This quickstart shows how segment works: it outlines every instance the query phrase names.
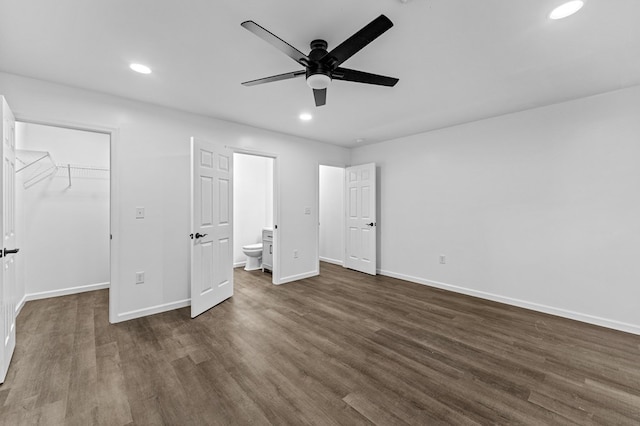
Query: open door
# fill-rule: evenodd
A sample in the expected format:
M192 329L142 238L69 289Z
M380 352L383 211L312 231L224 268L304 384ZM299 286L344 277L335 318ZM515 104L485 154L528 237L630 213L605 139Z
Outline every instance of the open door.
M376 276L376 254L377 248L376 225L376 167L374 163L345 168L345 203L346 215L345 248L346 252L345 261L345 267Z
M199 139L191 138L191 286L191 313L192 319L233 295L233 254L232 233L233 229L232 198L232 152L221 145L203 141Z
M2 120L0 132L2 139L0 146L0 157L2 161L0 168L0 209L2 216L0 220L0 234L3 240L0 246L0 252L2 272L0 276L0 297L1 313L0 326L2 330L2 341L0 359L0 383L4 382L15 347L16 341L16 288L15 255L18 251L16 247L15 222L15 119L4 97L0 96L0 107L2 111Z

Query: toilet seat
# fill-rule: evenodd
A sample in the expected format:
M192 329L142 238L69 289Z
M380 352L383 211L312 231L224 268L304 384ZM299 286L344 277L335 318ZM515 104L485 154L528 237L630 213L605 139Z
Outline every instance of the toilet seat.
M255 243L257 244L253 244L247 245L242 247L243 250L251 250L249 251L256 250L262 250L263 246L263 244L261 243Z

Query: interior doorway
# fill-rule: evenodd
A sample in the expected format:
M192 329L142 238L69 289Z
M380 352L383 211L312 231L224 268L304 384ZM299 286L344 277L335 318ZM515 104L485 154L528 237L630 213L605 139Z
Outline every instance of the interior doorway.
M319 198L318 202L319 208L319 251L319 261L322 261L339 265L344 266L345 243L344 239L345 219L344 206L345 198L344 191L345 169L344 167L325 165L319 165Z
M107 133L16 121L16 225L21 254L17 261L17 282L19 294L25 294L25 301L108 288L111 282L110 236L111 180L110 165L111 135Z
M241 267L257 273L272 273L272 283L277 283L278 271L277 250L276 213L277 209L276 158L267 154L235 151L233 155L233 258L234 267Z
M319 233L318 270L320 260L332 263L351 269L373 275L377 274L377 172L375 163L344 167L319 165L318 178Z

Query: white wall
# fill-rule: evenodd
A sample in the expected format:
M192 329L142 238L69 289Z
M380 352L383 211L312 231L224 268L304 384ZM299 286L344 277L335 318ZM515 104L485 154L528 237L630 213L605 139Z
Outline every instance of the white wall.
M35 164L16 174L16 202L19 213L16 220L18 246L21 250L17 259L18 278L21 291L33 298L64 294L66 289L81 287L92 289L97 285L104 285L109 283L109 172L72 173L72 187L64 169L55 175L25 188L23 184L28 175L39 165ZM48 151L56 162L109 168L109 135L32 124L16 123L16 144L18 149Z
M379 268L387 274L574 317L640 333L639 287L640 273L640 202L638 198L640 139L640 87L601 95L354 149L351 164L377 162L379 175ZM111 280L119 284L113 320L121 320L188 304L189 246L189 137L193 135L232 146L277 155L280 192L279 243L281 280L287 281L317 273L316 262L318 253L317 206L318 164L349 164L349 151L339 147L61 85L0 73L0 94L5 95L17 117L116 128L116 152L110 167L119 176L117 195L119 210L113 243L118 248L118 274ZM146 270L146 284L134 285L135 271ZM145 206L147 219L135 220L135 206ZM437 264L439 254L447 254L447 265ZM312 215L304 215L304 207L311 207ZM299 250L299 259L293 259L292 250Z
M317 163L346 163L350 154L347 149L300 138L103 94L64 86L0 72L0 94L5 95L17 118L59 122L69 122L117 129L115 154L111 162L112 172L118 177L115 200L120 209L116 219L119 228L113 230L113 243L119 252L115 260L118 269L117 276L112 276L112 292L117 288L111 320L118 321L187 305L190 297L188 284L190 231L189 204L189 138L193 136L243 149L271 153L277 156L281 212L277 220L279 236L279 265L280 283L317 274L318 241L317 236ZM134 285L136 271L146 271L146 283ZM145 206L146 219L135 220L136 206ZM312 215L305 215L303 209L311 206ZM299 257L294 259L292 250L299 250Z
M379 165L379 269L386 274L546 311L640 334L640 219L640 87L628 89L435 131L355 149L352 154L352 164L375 162ZM447 255L447 264L438 264L440 254Z
M272 187L273 177L273 159L266 157L234 153L233 173L234 197L233 203L234 213L234 266L245 265L246 257L242 251L243 246L262 242L262 228L273 226L273 191Z
M343 265L344 247L344 168L321 165L319 167L319 208L320 224L319 228L320 260Z

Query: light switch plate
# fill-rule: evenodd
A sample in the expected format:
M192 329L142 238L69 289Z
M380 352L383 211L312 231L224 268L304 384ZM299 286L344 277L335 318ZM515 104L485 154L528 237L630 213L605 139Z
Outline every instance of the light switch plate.
M136 219L143 219L145 216L145 211L144 207L136 207Z
M311 207L305 207L304 210L304 214L306 215L310 215L311 213Z

